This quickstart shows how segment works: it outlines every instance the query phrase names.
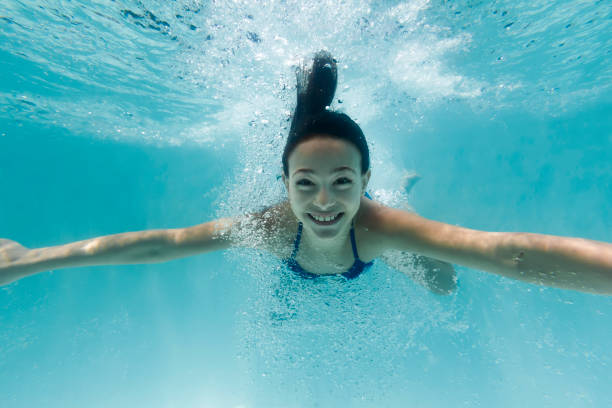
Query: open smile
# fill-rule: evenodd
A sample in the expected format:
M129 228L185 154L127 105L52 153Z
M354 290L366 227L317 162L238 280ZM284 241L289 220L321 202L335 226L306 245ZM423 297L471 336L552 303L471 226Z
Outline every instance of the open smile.
M326 216L314 215L310 213L306 213L312 221L318 225L332 225L338 222L342 217L344 213L341 212L336 214Z

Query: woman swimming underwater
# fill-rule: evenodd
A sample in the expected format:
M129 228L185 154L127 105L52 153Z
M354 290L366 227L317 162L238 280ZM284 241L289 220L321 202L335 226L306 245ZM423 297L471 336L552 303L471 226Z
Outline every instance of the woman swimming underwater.
M368 146L363 132L349 116L327 109L334 97L337 79L336 63L328 52L318 52L311 68L298 70L298 100L282 158L283 179L288 195L288 200L253 214L215 220L187 228L130 232L100 237L53 247L28 249L9 239L0 239L0 286L43 271L62 268L98 265L154 263L234 247L252 247L273 253L285 262L288 267L305 278L334 274L352 279L367 269L375 258L379 258L409 275L415 266L425 271L424 286L436 293L451 293L456 286L452 263L532 283L598 294L612 294L612 244L584 239L526 233L488 232L468 229L426 219L412 212L388 207L367 197L366 190L371 172ZM402 256L388 256L389 251L401 251Z

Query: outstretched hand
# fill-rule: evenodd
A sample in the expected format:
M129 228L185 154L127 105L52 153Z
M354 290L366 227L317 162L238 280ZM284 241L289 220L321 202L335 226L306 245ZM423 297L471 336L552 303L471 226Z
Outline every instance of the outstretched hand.
M8 239L0 239L0 285L4 285L22 277L20 272L23 267L19 261L24 259L27 254L30 250L16 242Z

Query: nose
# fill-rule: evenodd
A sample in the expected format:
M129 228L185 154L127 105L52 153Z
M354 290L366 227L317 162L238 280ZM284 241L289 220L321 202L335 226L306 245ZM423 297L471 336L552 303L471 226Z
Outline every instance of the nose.
M330 196L329 191L325 188L321 188L318 192L314 203L316 206L322 210L325 210L334 206L335 205L335 201Z

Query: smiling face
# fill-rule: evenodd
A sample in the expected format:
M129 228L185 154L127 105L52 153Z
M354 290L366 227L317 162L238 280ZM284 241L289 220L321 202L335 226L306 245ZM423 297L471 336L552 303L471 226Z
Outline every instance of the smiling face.
M352 220L359 208L361 198L365 191L370 175L369 169L365 174L361 174L361 156L358 149L349 142L321 134L299 144L289 156L288 165L288 175L283 177L288 192L291 208L296 217L303 223L305 228L321 238L333 238L342 234L350 229Z

